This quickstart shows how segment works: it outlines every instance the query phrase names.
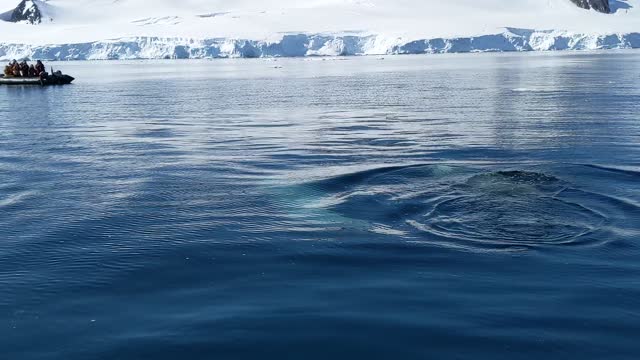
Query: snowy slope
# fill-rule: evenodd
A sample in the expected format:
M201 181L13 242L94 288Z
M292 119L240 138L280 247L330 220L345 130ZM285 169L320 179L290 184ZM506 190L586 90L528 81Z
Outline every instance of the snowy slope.
M184 57L310 55L327 55L368 53L527 50L640 47L637 34L640 30L640 0L609 0L615 13L605 14L579 8L568 0L236 0L50 0L45 2L35 0L47 20L38 26L0 22L0 58L40 55L55 58L115 58ZM0 0L0 13L14 8L19 0ZM536 31L504 30L508 28ZM459 44L444 44L448 41Z

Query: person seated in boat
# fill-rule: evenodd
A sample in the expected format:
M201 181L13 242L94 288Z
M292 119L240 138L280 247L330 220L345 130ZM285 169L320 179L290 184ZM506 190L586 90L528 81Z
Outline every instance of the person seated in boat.
M27 62L23 60L20 64L20 73L22 77L29 77L29 66Z
M34 65L32 63L29 67L29 72L28 70L29 76L30 77L37 77L39 76L36 70Z
M35 68L37 75L38 76L42 76L42 74L46 72L45 65L39 60L37 60L35 67Z
M10 62L9 64L5 66L4 71L4 75L5 77L9 77L13 76L12 65Z
M12 72L13 76L18 77L22 76L21 75L20 71L20 67L19 63L15 60L13 60L12 63Z
M5 67L4 71L4 75L8 77L13 77L14 75L14 68L15 60L13 60L9 62L9 64Z

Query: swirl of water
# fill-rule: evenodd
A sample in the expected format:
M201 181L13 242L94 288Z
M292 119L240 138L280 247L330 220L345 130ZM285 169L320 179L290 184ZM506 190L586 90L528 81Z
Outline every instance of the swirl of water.
M596 234L612 220L607 215L629 211L618 208L622 205L613 198L579 189L573 184L542 171L486 171L462 167L435 165L426 165L377 169L334 177L312 185L317 197L310 202L315 209L323 208L340 217L370 224L370 231L391 236L400 236L409 241L474 250L525 249L548 246L588 245L600 242L602 237Z
M580 204L563 199L560 194L568 185L554 177L540 173L516 171L483 174L470 178L457 196L436 203L432 210L418 220L408 220L410 224L420 231L444 238L502 246L510 245L523 246L558 245L578 243L601 226L606 220L605 216Z

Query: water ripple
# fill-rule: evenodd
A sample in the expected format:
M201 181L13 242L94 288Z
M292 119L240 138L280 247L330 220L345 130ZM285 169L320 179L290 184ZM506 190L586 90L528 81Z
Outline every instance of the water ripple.
M345 174L306 184L294 191L302 198L298 202L303 208L315 211L317 216L322 210L327 221L358 220L361 228L364 221L367 231L403 238L408 241L474 251L531 249L553 246L592 246L607 242L606 231L626 230L623 219L631 212L640 213L640 209L631 202L590 191L556 176L557 169L496 170L444 165L412 165L378 168Z

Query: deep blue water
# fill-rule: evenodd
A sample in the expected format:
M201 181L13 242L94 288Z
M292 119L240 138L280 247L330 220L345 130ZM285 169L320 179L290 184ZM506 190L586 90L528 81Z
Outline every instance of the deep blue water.
M484 54L320 60L228 60L193 62L110 62L53 64L77 77L77 83L67 87L0 87L0 359L638 359L640 350L640 52L548 54Z

